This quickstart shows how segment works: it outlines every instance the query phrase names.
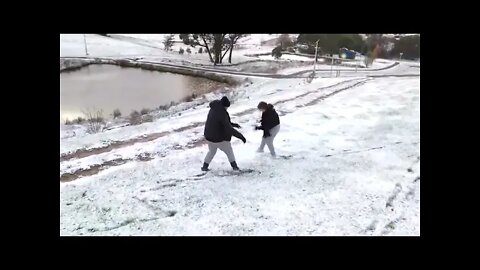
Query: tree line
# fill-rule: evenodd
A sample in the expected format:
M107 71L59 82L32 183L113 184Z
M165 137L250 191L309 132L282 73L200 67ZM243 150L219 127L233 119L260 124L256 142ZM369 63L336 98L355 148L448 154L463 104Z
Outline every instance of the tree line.
M416 35L402 36L397 38L385 36L382 34L367 34L366 40L358 34L300 34L297 39L297 43L309 45L310 48L315 46L317 41L322 54L334 54L338 53L339 49L344 47L358 52L367 56L375 53L377 57L384 58L399 58L401 53L403 59L416 59L420 58L420 35ZM311 48L307 54L312 52Z
M347 48L358 52L364 55L372 61L377 57L384 58L391 58L416 59L420 58L420 35L403 36L398 38L389 37L382 34L367 34L365 38L358 34L299 34L295 42L291 40L288 35L284 34L277 39L278 46L274 54L278 55L281 50L293 50L293 46L297 44L306 45L299 50L303 53L314 54L317 41L318 41L319 54L338 54L340 48ZM214 65L222 63L228 53L228 63L232 63L232 53L238 40L248 35L246 34L225 34L180 34L179 37L185 45L193 47L201 47L208 55L210 60ZM168 51L173 44L173 34L166 37L164 43L165 49Z

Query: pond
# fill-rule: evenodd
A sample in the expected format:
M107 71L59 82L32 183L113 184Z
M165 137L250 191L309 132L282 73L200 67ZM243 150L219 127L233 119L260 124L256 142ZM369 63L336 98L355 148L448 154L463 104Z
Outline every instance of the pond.
M180 102L192 94L201 95L218 89L226 84L203 78L163 72L145 70L134 68L125 68L113 65L90 65L74 71L60 73L60 121L64 122L68 119L72 120L80 116L84 117L84 111L103 110L103 117L110 118L115 109L119 109L123 116L129 115L133 109L139 111L143 108L154 109L172 102Z

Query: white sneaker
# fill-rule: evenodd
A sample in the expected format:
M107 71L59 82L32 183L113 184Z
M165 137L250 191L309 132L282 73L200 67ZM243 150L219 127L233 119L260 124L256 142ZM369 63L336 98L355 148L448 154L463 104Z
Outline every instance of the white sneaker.
M257 149L256 152L259 153L263 153L264 151L265 150Z

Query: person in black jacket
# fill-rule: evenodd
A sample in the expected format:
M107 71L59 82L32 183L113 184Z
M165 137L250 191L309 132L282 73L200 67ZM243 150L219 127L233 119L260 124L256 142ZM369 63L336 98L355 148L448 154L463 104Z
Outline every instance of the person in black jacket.
M224 96L221 100L217 100L213 101L209 104L210 108L204 130L204 135L208 143L209 151L204 160L202 171L208 171L208 167L219 148L222 151L226 154L231 165L234 170L240 170L238 168L230 141L232 136L234 136L246 143L246 139L241 133L234 129L234 127L240 128L239 125L230 121L230 117L226 109L230 106L230 102L227 97Z
M259 130L263 130L263 136L261 144L257 151L258 152L263 152L266 143L268 147L272 156L276 156L275 150L273 145L273 141L275 137L278 133L280 129L280 122L279 117L272 104L268 104L262 101L258 104L257 108L263 112L261 122L261 126L258 126L254 129Z

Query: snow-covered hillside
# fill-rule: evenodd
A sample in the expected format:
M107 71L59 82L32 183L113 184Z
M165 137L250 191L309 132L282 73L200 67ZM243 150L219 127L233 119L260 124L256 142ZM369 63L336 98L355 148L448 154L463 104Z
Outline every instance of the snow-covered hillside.
M175 34L175 42L170 53L164 50L163 42L164 38L167 34L112 34L107 37L94 34L60 34L60 57L86 57L85 41L87 46L88 57L140 57L148 59L154 58L167 59L171 61L187 61L200 64L210 64L208 54L204 53L198 54L199 47L191 48L191 54L185 53L182 55L178 53L180 48L186 49L190 47L179 41L178 34ZM253 34L239 40L238 44L240 48L233 51L232 58L233 64L250 60L252 59L243 54L263 53L270 53L274 46L261 46L262 41L276 38L278 35Z
M294 77L281 79L249 77L247 81L225 93L217 92L208 94L194 106L185 106L183 110L141 125L124 127L90 135L80 128L80 135L74 136L75 127L65 127L60 137L60 235L414 235L420 235L420 63L402 62L387 69L393 62L380 60L376 67L364 72L342 71L340 77L307 79ZM248 139L245 144L233 137L232 144L240 169L252 169L251 173L233 175L226 157L220 150L209 167L213 170L202 177L200 169L207 150L203 136L204 123L208 113L208 103L226 94L232 103L228 110L233 121L241 125L240 132ZM133 34L128 37L148 40L150 47L112 38L89 35L93 55L120 58L127 56L156 56L159 60L183 58L154 48L162 39ZM256 153L262 133L253 129L261 115L255 107L261 101L272 103L280 116L281 128L275 142L278 158L273 158L267 153ZM61 55L82 55L83 35L61 35ZM318 76L330 76L329 69L319 66ZM306 70L310 67L292 67L286 74ZM245 40L254 43L269 39L265 36Z
M321 96L343 88L322 90L276 105L281 117L281 130L275 141L279 154L287 158L272 159L266 154L256 154L255 150L262 135L251 128L259 114L253 113L240 117L232 117L233 121L239 122L247 139L246 145L234 139L233 145L239 166L246 169L254 169L256 173L237 176L217 176L230 168L223 154L218 153L211 165L213 172L200 179L190 178L198 173L206 150L205 146L187 148L188 141L201 136L202 126L147 143L132 145L130 151L163 151L164 156L146 162L134 161L102 171L96 175L61 184L60 190L61 216L61 235L89 234L99 235L338 235L419 235L419 229L419 123L419 78L380 78L370 80L358 79L362 83L323 100ZM245 103L238 99L231 109L232 116L243 107L250 108L261 99L271 102L291 99L288 89L278 89L278 95L255 97ZM167 145L179 143L179 148L168 150L162 149ZM129 155L127 151L115 151L108 155ZM198 110L198 118L205 118L207 110ZM178 121L165 122L168 126Z

